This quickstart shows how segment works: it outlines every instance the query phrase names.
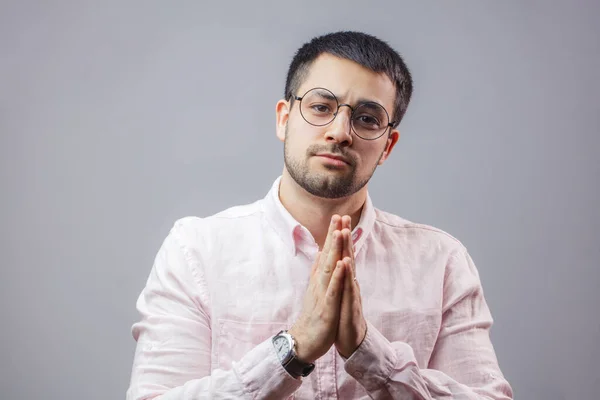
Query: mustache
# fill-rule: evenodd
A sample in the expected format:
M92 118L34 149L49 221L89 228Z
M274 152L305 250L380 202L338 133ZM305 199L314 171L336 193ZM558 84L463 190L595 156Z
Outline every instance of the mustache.
M329 153L335 155L340 156L346 159L351 166L355 166L356 162L355 158L345 150L345 148L335 143L330 145L319 145L315 144L308 147L307 152L308 156L314 156L321 153Z

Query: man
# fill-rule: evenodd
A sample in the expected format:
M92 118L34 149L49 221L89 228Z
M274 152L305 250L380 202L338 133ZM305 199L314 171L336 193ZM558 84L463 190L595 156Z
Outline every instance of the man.
M511 399L512 391L499 368L489 336L492 319L485 301L477 271L465 247L451 236L433 227L416 224L374 208L366 187L377 166L386 162L399 138L398 125L405 112L412 92L412 78L401 57L387 44L372 36L356 32L340 32L317 37L299 49L289 68L284 98L276 104L277 137L284 142L285 169L265 198L253 204L233 208L207 218L184 218L176 222L160 249L137 306L142 318L132 328L137 344L128 399L283 398L466 399Z

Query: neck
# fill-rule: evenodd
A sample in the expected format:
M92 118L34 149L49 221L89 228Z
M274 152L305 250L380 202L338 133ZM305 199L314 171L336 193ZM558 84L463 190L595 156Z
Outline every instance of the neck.
M348 215L351 217L352 230L357 225L361 215L362 209L365 203L367 194L367 186L350 196L338 199L327 199L315 196L311 194L297 184L284 167L284 170L279 189L279 198L283 205L296 221L297 221L309 230L321 250L327 235L330 220L333 215L337 214L341 216Z

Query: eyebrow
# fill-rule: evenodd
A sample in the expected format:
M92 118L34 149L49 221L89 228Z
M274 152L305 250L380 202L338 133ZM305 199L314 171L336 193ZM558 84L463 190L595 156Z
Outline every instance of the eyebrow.
M333 95L327 91L323 90L318 90L316 91L319 96L328 100L338 100L338 99L335 95L331 96Z
M368 103L375 103L379 105L384 106L377 101L370 99L363 98L359 98L356 103L356 105L358 105Z
M367 102L362 102L358 103L360 106L365 107L370 110L373 110L384 109L384 107L378 103L371 101L365 101Z
M321 90L316 91L319 95L319 96L329 100L336 100L340 102L341 97L335 95L333 96L327 91ZM353 106L356 106L361 105L367 103L374 103L379 105L383 107L383 105L377 101L370 99L363 98L359 98L355 103Z

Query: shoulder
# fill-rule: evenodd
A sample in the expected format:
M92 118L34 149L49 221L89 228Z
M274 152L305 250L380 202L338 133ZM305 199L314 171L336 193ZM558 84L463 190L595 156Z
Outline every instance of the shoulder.
M184 245L191 246L201 243L206 245L214 241L223 236L235 236L237 231L240 235L249 228L255 229L260 222L263 213L262 200L259 200L253 203L231 207L217 213L205 217L195 216L187 216L180 218L175 221L170 233L175 235L181 240Z
M388 236L392 236L397 240L403 240L411 242L418 242L429 245L434 244L453 250L464 249L464 245L455 237L449 233L443 230L433 226L408 220L399 216L376 208L375 211L375 224L381 234Z

